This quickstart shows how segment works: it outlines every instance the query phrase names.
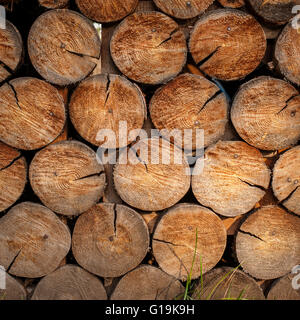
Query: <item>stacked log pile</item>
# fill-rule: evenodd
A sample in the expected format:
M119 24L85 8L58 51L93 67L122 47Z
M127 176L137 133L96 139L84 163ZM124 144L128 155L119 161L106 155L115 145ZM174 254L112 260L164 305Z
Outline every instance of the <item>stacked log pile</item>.
M300 263L300 17L293 9L298 0L217 0L155 0L151 1L133 0L20 0L0 2L7 10L6 29L0 29L0 270L5 275L5 288L0 286L0 300L88 300L183 299L186 282L195 281L190 299L300 299L300 285L297 281ZM98 134L101 129L117 134L115 141ZM98 150L111 159L115 163L101 163ZM204 133L201 147L196 142L199 130ZM127 126L124 132L119 124L125 122ZM170 162L163 161L166 153Z

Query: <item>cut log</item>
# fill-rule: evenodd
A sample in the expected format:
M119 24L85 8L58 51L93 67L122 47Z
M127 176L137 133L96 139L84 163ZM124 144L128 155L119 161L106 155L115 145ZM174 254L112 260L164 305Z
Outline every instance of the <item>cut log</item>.
M184 0L175 1L171 0L154 0L155 5L161 10L165 13L176 18L181 19L188 19L193 18L204 12L213 2L215 0L192 0L188 1Z
M38 17L31 28L28 37L28 52L33 65L40 75L48 81L61 86L66 85L80 81L90 74L97 65L100 55L100 41L98 33L92 22L79 13L65 9L49 10Z
M299 288L298 290L293 289L292 283L293 279L297 276L294 274L290 273L275 281L271 286L267 296L267 300L300 300L300 292Z
M218 0L218 1L223 7L230 8L240 8L245 6L245 1L243 0Z
M288 151L284 153L276 163L273 170L273 174L272 187L275 195L280 202L288 209L296 214L300 215L300 146L297 146Z
M228 267L222 267L220 268L216 268L210 271L203 276L203 287L199 280L192 296L194 300L207 300L205 299L214 300L236 300L240 299L245 300L264 300L265 298L262 290L255 280L243 272L239 270Z
M168 210L158 223L153 235L152 247L154 256L160 267L167 273L181 280L186 280L190 271L192 279L200 277L202 265L202 272L205 273L214 267L220 260L224 252L226 245L226 230L220 218L209 209L193 204L184 203L176 206ZM196 238L197 240L197 248L196 245Z
M127 206L105 203L101 203L96 205L78 218L74 229L72 243L72 251L76 260L82 267L91 272L102 277L118 277L137 267L146 256L149 246L149 232L146 224L142 217L135 211Z
M263 76L249 81L242 86L234 99L231 111L231 119L235 128L238 133L246 142L255 147L264 150L277 150L287 148L297 143L300 137L300 94L292 85L282 80Z
M21 64L23 57L23 44L21 36L19 32L15 26L6 19L6 29L0 29L0 82L1 82L12 76Z
M8 300L6 301L13 300L26 300L27 294L27 293L23 285L17 280L13 277L11 276L7 273L5 273L5 278L6 276L5 283L6 289L0 289L0 301L3 300Z
M36 154L30 165L29 176L31 185L34 191L43 203L52 210L63 215L78 215L84 212L96 204L103 195L105 187L106 181L103 165L98 163L95 152L83 143L76 141L64 141L49 146Z
M237 257L244 271L258 279L274 279L285 275L291 271L294 266L300 264L300 219L296 216L288 213L283 209L277 206L268 206L259 209L248 217L238 230L235 243Z
M118 162L115 167L114 172L114 181L115 187L122 200L134 207L146 211L159 211L170 207L178 202L187 192L190 186L190 169L186 159L183 154L182 150L162 139L156 138L144 139L133 145L131 149L121 152ZM128 154L128 159L127 164L125 161Z
M38 0L40 5L48 9L57 9L64 8L68 7L69 3L69 0Z
M6 210L18 200L22 193L24 189L27 179L27 164L25 159L19 151L4 144L0 141L0 211Z
M144 121L147 116L146 102L140 89L124 77L112 74L108 75L99 75L87 78L76 89L72 95L69 108L71 121L78 132L84 139L93 144L99 146L105 144L105 148L122 148L134 141L139 133L138 130L142 128ZM105 141L104 138L99 136L100 130L110 130L115 134L114 139ZM125 132L120 133L120 121L124 121L128 124ZM131 136L129 140L123 138L124 135L129 136L129 132L135 129L135 134ZM118 136L121 135L121 142Z
M292 25L294 21L299 21L300 17L300 13L284 28L277 40L275 50L275 59L277 63L282 74L290 81L300 86L300 34L299 30Z
M81 12L86 16L92 20L103 23L115 22L124 18L128 15L134 11L138 4L138 0L75 0L78 7Z
M205 134L204 137L204 145L205 147L217 141L224 135L226 124L228 121L228 103L224 94L216 85L203 77L197 75L187 74L182 74L157 90L150 101L149 109L151 118L156 128L160 130L166 129L171 134L173 129L177 131L172 138L168 133L165 137L173 140L176 145L180 147L185 147L185 149L196 149L196 129L203 129ZM192 140L188 144L184 143L184 129L192 129Z
M104 287L101 281L95 276L75 265L65 265L42 279L37 285L31 300L107 300L107 295Z
M234 9L219 9L207 13L202 16L196 24L191 34L189 45L190 51L196 64L201 71L211 77L227 81L241 79L248 75L258 67L264 57L266 49L266 37L262 27L250 14Z
M127 274L120 280L112 294L110 300L173 300L184 292L184 288L180 282L175 278L167 274L158 268L148 265L142 265Z
M68 227L49 209L39 204L28 202L24 202L15 206L5 215L0 220L0 264L11 274L20 277L36 278L41 277L55 270L59 265L62 260L67 254L71 245L71 236Z
M196 198L202 205L210 208L219 214L229 217L233 217L247 212L254 208L255 204L261 200L265 194L270 182L270 171L267 166L261 153L256 149L243 142L237 141L219 141L216 145L209 147L205 152L205 164L203 168L202 159L197 161L192 178L192 189Z
M18 78L6 83L0 87L0 139L7 144L19 149L30 150L38 149L47 145L56 139L62 131L66 120L66 112L63 99L56 88L45 81L29 77Z
M110 45L110 49L113 60L121 72L131 79L138 82L149 84L159 84L167 81L177 75L182 69L185 64L187 56L186 38L176 22L164 14L157 12L141 12L135 13L124 19L116 29L112 37Z
M250 5L257 15L258 15L262 18L267 22L276 25L282 25L287 23L294 15L292 11L293 7L300 3L299 0L249 0Z

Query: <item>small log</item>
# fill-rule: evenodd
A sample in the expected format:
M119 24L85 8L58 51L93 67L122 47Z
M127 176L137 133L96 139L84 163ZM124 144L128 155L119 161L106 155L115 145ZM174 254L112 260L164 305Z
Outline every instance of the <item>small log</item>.
M21 195L24 189L25 185L27 181L27 164L25 159L18 150L10 147L1 142L0 143L0 212L7 209L17 201Z
M69 108L70 116L72 122L75 128L84 139L93 144L98 146L102 145L105 141L101 140L97 136L101 129L112 130L115 134L116 141L106 141L105 148L121 148L126 146L135 140L138 134L138 129L142 129L144 121L147 116L146 102L140 89L134 84L129 81L124 77L111 74L90 77L80 83L72 95ZM136 130L136 134L131 136L129 140L120 141L119 136L119 127L121 121L126 121L127 125L127 131L123 133L129 136L129 131Z
M135 81L147 84L159 84L167 81L177 75L182 69L186 62L187 54L187 48L184 34L180 29L176 22L164 14L157 12L142 12L135 13L124 19L115 30L111 40L110 47L111 54L114 62L121 72L131 79Z
M288 209L296 214L300 215L300 146L296 146L283 154L276 163L273 170L273 174L272 187L275 195L280 202Z
M5 278L6 276L5 283L6 289L0 289L0 301L3 300L8 300L6 301L13 300L26 300L27 296L27 293L23 285L17 280L13 277L11 276L7 273L5 273Z
M290 272L294 266L300 264L300 221L298 217L288 213L283 209L277 206L266 206L258 210L249 216L241 226L237 233L235 244L237 257L244 271L256 278L265 280L278 278Z
M72 251L76 260L82 267L91 272L102 277L118 277L137 267L145 257L149 247L149 234L147 226L142 217L135 211L127 206L105 203L101 203L96 205L78 218L74 229L72 243Z
M161 10L165 13L176 18L181 19L190 19L195 17L199 15L205 11L213 2L215 0L192 0L188 1L184 0L175 1L171 0L154 0L155 5Z
M199 280L192 296L194 300L205 300L209 297L209 300L236 300L240 299L245 300L266 300L262 290L255 280L240 270L235 269L228 267L223 267L219 268L216 268L203 275L203 288Z
M277 63L282 74L290 81L298 85L299 87L300 83L300 34L299 29L294 28L292 24L294 20L295 21L299 21L300 17L300 13L299 15L295 16L293 20L288 24L286 26L280 34L276 43L275 52L275 59Z
M20 277L36 278L41 277L55 270L59 265L62 260L67 254L71 245L71 236L68 227L49 209L39 204L28 202L24 202L15 206L4 216L0 220L0 263L8 273Z
M29 77L23 77L9 81L0 87L0 139L7 144L19 149L30 150L38 149L47 145L56 139L62 131L66 120L66 112L64 102L57 89L45 81Z
M31 300L107 300L107 295L104 287L101 281L95 276L75 265L66 265L56 270L39 281L38 285L37 285Z
M49 9L59 9L68 7L69 3L69 0L38 0L39 4L43 7Z
M39 74L48 81L61 86L72 84L82 80L90 74L97 66L100 55L100 39L97 31L92 22L77 12L65 9L58 9L48 11L38 17L31 28L28 37L28 51L32 64Z
M103 195L105 187L106 179L103 166L97 161L95 152L83 143L76 141L64 141L48 146L37 153L31 163L29 173L30 182L33 189L36 194L45 205L55 212L65 215L78 215L84 212L96 204Z
M262 61L266 51L266 37L262 27L250 14L234 9L219 9L207 13L202 16L196 24L191 34L189 44L190 51L195 62L200 70L209 76L225 81L242 79L256 69Z
M79 0L75 0L78 7L81 12L86 16L92 20L103 23L108 23L118 21L124 18L128 15L134 11L138 4L138 0Z
M160 130L166 129L171 133L173 129L178 129L178 134L171 138L177 146L195 150L196 148L196 129L203 129L205 133L204 138L204 145L205 147L217 141L224 135L226 124L228 121L228 103L224 94L216 85L203 77L197 75L187 74L182 74L157 90L150 101L149 108L151 119L156 128ZM188 146L184 143L184 129L193 129L192 139ZM165 137L171 139L170 134Z
M242 139L254 147L264 150L275 150L287 148L297 143L300 137L300 96L298 91L291 85L283 80L263 76L251 80L243 85L238 92L233 102L231 113L231 119L236 130Z
M245 6L245 1L243 0L218 0L218 1L223 7L228 8L234 8L236 9L241 8Z
M158 268L148 265L142 265L134 270L128 273L120 280L112 294L110 300L173 300L184 292L184 288L180 282L175 278L167 274Z
M160 267L167 273L181 280L186 280L190 271L192 279L198 278L201 273L201 264L202 266L202 272L205 273L214 267L220 260L225 250L227 237L226 230L220 218L209 209L197 205L184 203L176 206L168 210L158 223L153 235L152 247L154 256ZM197 240L197 248L196 245L196 238Z
M293 7L300 3L299 0L249 0L250 5L256 14L260 16L265 21L272 24L277 25L281 25L285 24L294 16L292 11Z
M22 63L23 55L23 45L22 38L19 32L15 26L6 19L6 29L0 29L0 82L1 82L12 76L17 70Z
M133 145L129 152L125 150L120 154L118 162L115 167L114 172L114 184L117 191L123 201L136 208L146 211L159 211L170 207L178 202L187 192L190 186L190 169L186 159L183 154L182 150L162 139L156 138L144 139ZM170 160L168 164L163 163L161 159L163 155L170 155ZM125 165L123 159L128 154L128 161ZM145 154L151 147L151 153Z
M210 208L217 213L229 217L233 217L247 212L254 208L255 204L263 198L270 183L270 171L267 166L261 153L256 149L241 141L219 141L216 145L209 147L205 152L205 163L204 168L200 159L196 164L192 178L192 189L196 198L202 205Z
M267 298L267 300L300 300L300 292L299 288L298 290L293 289L292 282L294 277L296 277L296 274L289 273L281 278L276 280L271 286L268 293Z

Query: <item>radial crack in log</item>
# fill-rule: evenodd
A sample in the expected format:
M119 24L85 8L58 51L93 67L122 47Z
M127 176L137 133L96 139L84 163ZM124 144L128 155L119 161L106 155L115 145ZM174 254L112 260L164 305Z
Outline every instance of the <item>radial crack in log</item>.
M7 82L8 85L11 89L12 90L15 97L16 103L19 108L20 110L21 108L21 106L20 106L18 97L17 92L14 86L9 82Z
M14 70L12 69L6 64L2 61L0 61L0 66L2 66L9 74L10 72L10 75L14 73Z
M160 239L154 238L152 239L155 241L156 241L167 244L167 245L178 246L186 247L189 248L185 245L175 244L175 243Z
M21 153L19 156L14 159L7 165L1 168L0 167L0 171L2 171L10 167L17 161L21 158L22 158L22 157Z
M95 173L91 174L75 179L74 181L84 180L85 179L93 177L98 177L96 176L100 177L102 173L103 174L104 174L104 170L102 170L98 173Z
M219 46L207 56L199 62L198 61L197 66L200 70L200 67L210 59L218 52L221 47L222 46Z
M174 29L170 34L169 37L161 42L157 47L159 47L163 44L171 40L173 35L180 30L178 29L180 28L178 28Z
M266 189L263 187L259 185L255 184L253 184L244 180L243 180L240 178L238 178L240 181L250 186L251 187L257 188L262 190L262 191L266 192Z
M20 254L23 248L21 248L16 254L12 260L9 266L8 266L6 271L8 272L6 273L9 273L14 264L16 260Z
M248 235L257 239L264 242L266 241L264 240L258 236L250 232L247 232L243 230L239 229L238 232Z
M114 204L113 208L114 216L113 224L114 230L114 234L116 237L117 229L117 204Z
M298 189L299 187L298 185L286 198L282 199L279 203L283 203L289 200Z
M279 114L283 111L289 106L289 102L290 102L295 98L300 96L299 94L295 94L297 95L293 95L284 103L286 103L285 106L276 114Z
M208 99L200 109L198 113L198 114L212 101L224 92L220 91L222 90L218 90L215 94Z

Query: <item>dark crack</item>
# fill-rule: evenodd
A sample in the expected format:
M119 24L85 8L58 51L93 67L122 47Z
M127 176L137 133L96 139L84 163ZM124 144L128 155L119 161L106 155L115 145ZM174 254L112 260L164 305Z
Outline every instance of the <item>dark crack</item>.
M22 248L21 248L14 257L11 262L6 271L8 272L6 273L9 273L11 268L12 268L16 260L20 254L22 250Z
M107 78L106 89L106 98L104 103L104 107L105 106L109 98L110 94L110 85L111 83L110 76L111 75L107 74Z
M280 201L280 203L282 203L288 201L293 195L297 190L299 187L298 185L287 197Z
M261 241L265 242L263 239L258 236L256 236L256 235L249 232L244 231L240 229L237 231L247 235L251 236Z
M102 171L101 171L98 173L91 174L83 177L78 178L73 181L76 181L86 179L92 177L94 177L99 176L97 177L102 176L100 175L104 173L103 169Z
M187 247L185 245L181 245L170 242L165 240L153 238L153 240L163 243L169 245L176 246Z
M20 107L18 96L16 91L13 85L9 82L7 82L8 86L10 87L14 94L17 106L20 108L18 109L21 109L21 105Z
M288 107L290 101L291 101L295 98L299 96L300 96L299 94L296 94L292 96L287 100L286 100L285 104L286 103L284 107L278 112L276 113L279 114L283 111Z
M6 64L2 61L0 61L0 66L2 66L9 74L10 72L10 75L14 73L14 70L12 69Z
M96 57L91 55L80 53L74 51L68 50L70 49L65 49L68 53L84 58L84 57L88 57L90 58L97 59L98 61L99 57Z
M117 204L114 204L113 208L114 214L114 221L113 219L114 227L114 235L116 236L117 229L116 225L117 221Z
M219 90L208 99L200 109L198 112L198 115L208 104L208 103L212 101L221 94L223 93L221 92L223 91Z
M203 59L199 62L197 63L197 67L199 68L210 59L216 54L221 47L222 46L218 46L216 49Z
M251 187L257 188L265 192L266 192L266 189L263 187L259 185L253 184L239 178L238 178L240 181L246 184Z
M179 28L174 29L170 34L169 37L161 42L157 47L158 47L167 42L171 40L173 35L178 31L179 31Z
M141 163L145 166L146 171L148 174L148 167L145 161L141 159L139 155L137 150L135 148L131 147L132 149L135 153L136 157L139 161Z
M11 166L22 157L21 153L19 156L12 160L9 164L4 167L0 169L0 171L2 171L10 167Z

